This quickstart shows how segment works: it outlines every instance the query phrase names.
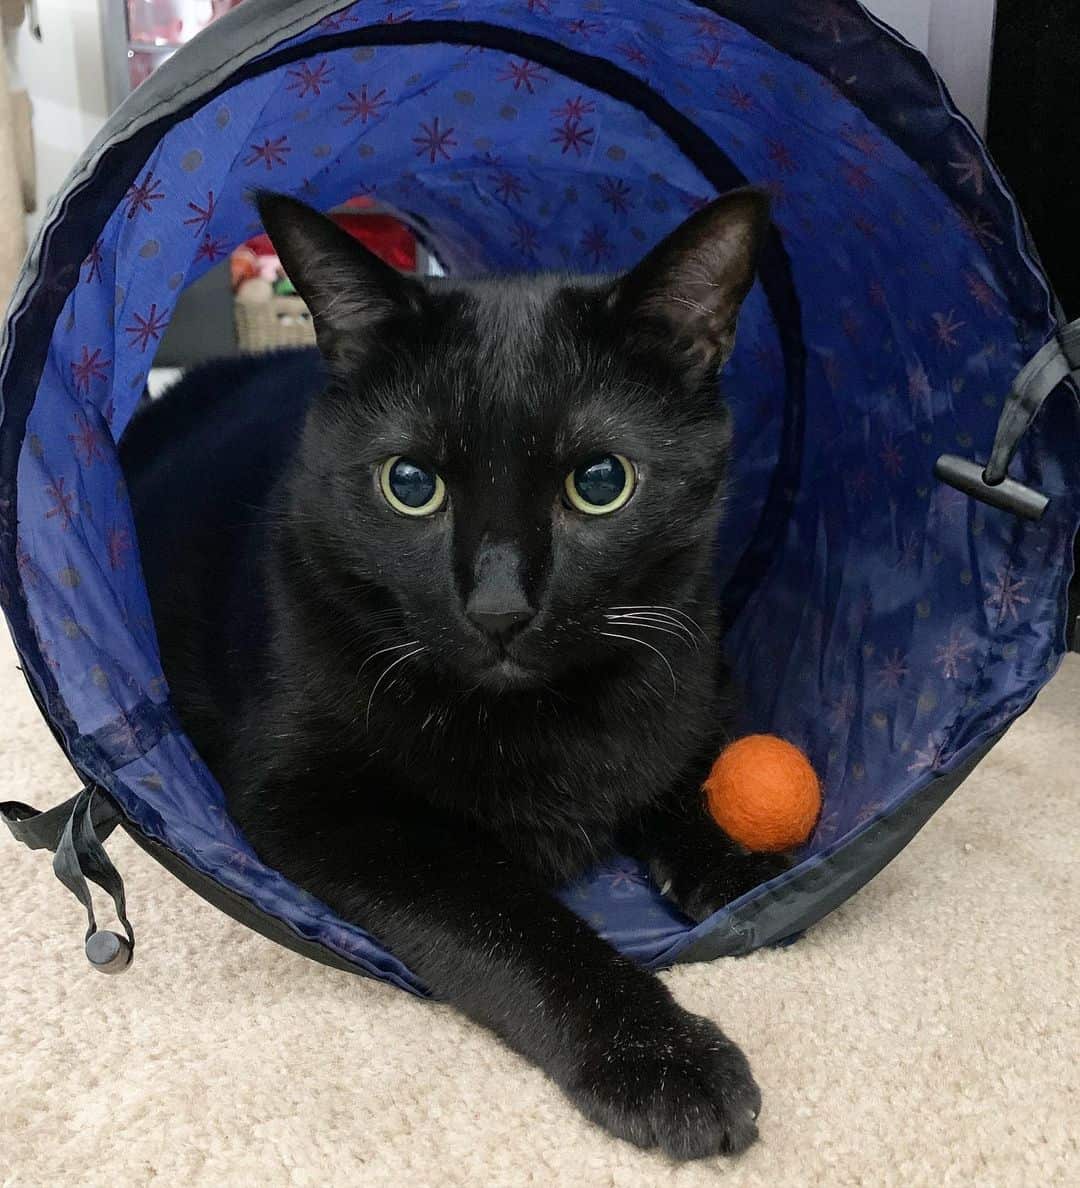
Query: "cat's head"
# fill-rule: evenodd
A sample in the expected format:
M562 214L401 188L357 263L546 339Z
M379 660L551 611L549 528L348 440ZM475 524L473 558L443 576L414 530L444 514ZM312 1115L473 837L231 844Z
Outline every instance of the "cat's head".
M324 217L288 197L260 194L259 212L288 274L310 309L332 380L310 412L292 490L293 527L305 540L304 575L340 592L342 634L355 634L354 610L381 608L386 661L410 654L471 686L507 688L548 684L625 659L638 640L666 650L680 638L679 610L692 605L707 581L731 436L730 418L718 395L715 378L733 345L737 313L752 284L769 213L761 191L731 192L693 215L627 273L613 278L550 276L421 281L394 272Z

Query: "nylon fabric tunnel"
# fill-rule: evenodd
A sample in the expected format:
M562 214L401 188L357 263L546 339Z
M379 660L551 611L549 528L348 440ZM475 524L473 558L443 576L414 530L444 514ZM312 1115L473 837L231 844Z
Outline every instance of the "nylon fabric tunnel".
M221 789L184 734L168 700L116 444L136 405L179 293L260 228L249 194L257 185L293 194L322 209L368 193L411 224L450 274L556 269L603 273L628 267L710 197L749 181L772 193L774 225L722 384L737 427L731 496L716 553L728 653L746 693L744 729L777 732L804 747L824 781L825 809L799 867L693 926L626 860L603 865L562 895L619 949L653 968L787 940L856 890L905 844L1052 675L1062 656L1080 477L1075 402L1063 384L1024 436L1009 473L1050 497L1043 519L1029 523L936 482L933 464L943 452L987 460L1005 397L1024 364L1057 332L1058 308L1006 184L923 57L854 2L603 2L447 0L400 5L252 0L200 34L128 98L78 164L42 225L9 310L0 369L0 595L31 689L80 776L112 799L129 834L221 909L308 955L424 993L413 973L371 937L261 863L228 817Z

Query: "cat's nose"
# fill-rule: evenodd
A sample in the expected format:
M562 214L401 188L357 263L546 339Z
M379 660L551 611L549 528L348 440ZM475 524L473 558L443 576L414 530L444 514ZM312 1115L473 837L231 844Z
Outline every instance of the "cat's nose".
M534 616L535 612L530 607L490 609L467 607L466 612L469 619L485 634L499 643L506 644L525 627Z

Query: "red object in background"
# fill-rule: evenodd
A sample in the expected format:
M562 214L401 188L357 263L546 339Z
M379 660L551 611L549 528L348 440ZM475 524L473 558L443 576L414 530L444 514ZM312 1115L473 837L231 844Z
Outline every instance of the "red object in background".
M330 216L340 227L388 264L401 271L415 272L417 264L417 246L415 238L409 228L390 215L338 212Z
M241 0L126 0L126 11L129 42L169 48L175 48L191 39L195 34L241 2Z
M417 246L415 238L409 228L391 215L359 213L359 209L371 204L362 200L355 200L345 205L358 209L357 213L338 211L330 215L334 222L385 262L400 271L414 272L417 264ZM246 241L245 245L259 257L277 256L268 235L262 234Z

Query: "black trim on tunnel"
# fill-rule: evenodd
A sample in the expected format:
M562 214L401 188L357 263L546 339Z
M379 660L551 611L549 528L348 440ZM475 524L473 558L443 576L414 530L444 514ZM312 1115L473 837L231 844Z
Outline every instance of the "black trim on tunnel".
M6 508L0 500L0 531L9 559L14 561L18 460L52 335L62 308L99 233L151 152L170 128L244 81L316 54L357 46L402 46L428 44L477 45L527 57L566 77L637 109L662 131L720 193L747 180L703 132L642 81L608 61L575 52L546 39L485 23L440 21L378 26L318 37L283 50L271 51L241 68L222 83L146 125L127 140L115 141L102 149L88 180L62 197L62 216L48 226L47 243L33 287L25 295L12 324L6 396L0 433L0 494L10 498ZM732 616L772 562L787 525L793 494L798 488L804 423L805 349L801 339L801 315L789 258L774 227L762 258L761 279L783 347L787 387L780 456L757 530L729 583L728 616ZM47 717L77 771L99 784L110 775L110 758L90 738L78 736L52 673L41 661L17 570L10 564L15 586L7 610L39 704L50 708ZM25 343L36 339L41 344L38 358L29 362ZM197 881L219 886L212 878L191 870ZM21 361L16 375L10 359L18 348Z

